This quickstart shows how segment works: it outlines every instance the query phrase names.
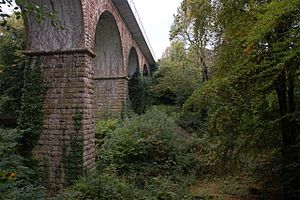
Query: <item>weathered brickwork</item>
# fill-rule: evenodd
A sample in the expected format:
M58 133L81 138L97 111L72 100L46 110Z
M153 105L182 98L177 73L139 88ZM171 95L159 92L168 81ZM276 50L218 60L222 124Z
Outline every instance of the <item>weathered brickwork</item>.
M122 111L123 106L127 96L127 88L128 80L124 78L119 78L117 79L107 79L97 80L96 83L95 92L96 96L95 101L95 108L97 108L100 110L96 110L96 116L94 117L101 116L101 108L107 109L107 108L111 109L114 113L121 113Z
M114 18L117 24L119 31L122 44L122 48L124 58L123 61L123 71L126 77L128 73L128 66L130 50L131 50L133 46L136 50L139 58L139 66L141 70L146 63L147 67L149 65L146 60L143 54L134 40L131 34L125 24L123 20L112 3L108 0L82 0L83 15L84 19L85 35L85 46L91 49L94 49L95 43L95 35L97 27L98 22L101 16L105 12L109 12Z
M76 109L80 109L83 113L82 126L80 132L84 138L83 142L84 146L83 163L83 167L87 170L94 168L95 158L95 148L93 130L93 114L94 88L92 64L92 57L86 53L73 53L69 52L66 54L59 54L39 55L43 62L42 71L47 91L43 108L43 131L38 143L34 150L34 155L39 158L47 158L47 162L43 159L44 168L49 168L48 183L51 189L62 189L65 185L64 156L63 148L66 148L67 154L70 139L76 132L74 125L74 118Z
M95 138L93 130L95 117L101 114L103 108L109 107L113 112L121 113L128 94L128 68L130 51L134 48L137 55L137 66L143 71L144 66L149 67L148 62L122 19L113 4L108 0L55 0L51 6L47 0L30 0L30 2L56 8L61 24L65 25L65 29L59 29L52 27L49 19L42 23L38 23L33 16L27 16L25 22L27 37L27 55L40 57L42 61L42 71L47 90L43 110L43 130L38 143L34 150L34 154L40 161L40 165L46 170L48 187L52 190L60 190L66 186L66 165L64 157L71 149L70 144L71 139L77 132L74 123L74 117L78 109L83 113L79 132L82 136L83 150L82 158L84 171L88 171L95 168ZM110 43L105 41L110 38L104 37L103 42L99 41L105 34L100 35L106 26L111 27L115 26L115 39ZM113 18L108 25L101 25L104 14ZM113 49L106 45L114 44L117 39L121 42ZM120 53L114 53L119 47ZM109 51L112 56L107 56Z

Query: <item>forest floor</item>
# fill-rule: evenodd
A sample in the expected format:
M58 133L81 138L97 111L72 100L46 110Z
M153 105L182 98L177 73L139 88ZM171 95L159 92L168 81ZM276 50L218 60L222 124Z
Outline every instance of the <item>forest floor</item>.
M227 194L223 191L222 190L222 182L218 180L211 180L203 181L204 180L197 182L192 186L191 186L189 190L192 195L197 199L214 200L256 200L256 198L255 196L251 197L243 195L233 194Z
M196 200L200 199L203 200L255 200L258 198L255 196L249 196L247 193L250 186L253 186L253 183L246 183L243 181L239 182L241 183L235 182L231 182L225 186L224 184L224 180L220 179L214 179L210 180L200 180L195 182L195 184L189 188L189 191ZM181 137L187 139L191 137L191 135L188 130L182 128L178 128L179 134L180 132Z

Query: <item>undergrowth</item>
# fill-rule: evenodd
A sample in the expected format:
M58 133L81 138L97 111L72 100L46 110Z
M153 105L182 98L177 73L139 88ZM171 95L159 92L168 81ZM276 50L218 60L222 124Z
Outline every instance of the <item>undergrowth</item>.
M187 189L193 183L201 168L203 167L194 150L195 145L193 140L184 141L173 118L168 117L166 113L154 108L139 116L135 116L118 123L118 119L106 119L98 121L96 125L97 159L97 171L84 177L58 198L65 199L146 199L170 199L175 200L188 199L192 198Z
M27 166L28 160L17 154L18 142L17 142L21 135L18 131L12 130L0 129L0 192L0 200L15 199L29 200L34 199L41 199L45 198L46 191L44 187L43 187L35 170Z

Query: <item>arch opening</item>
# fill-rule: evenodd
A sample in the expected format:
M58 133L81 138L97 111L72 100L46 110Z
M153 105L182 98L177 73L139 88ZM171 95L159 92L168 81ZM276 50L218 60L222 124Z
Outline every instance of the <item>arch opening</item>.
M148 65L144 64L143 69L143 76L148 76L149 75L149 71L147 66Z
M95 77L102 76L117 76L121 74L123 62L122 47L120 35L118 27L114 18L112 14L107 11L105 11L100 17L97 25L95 39L95 44L94 51L96 55L95 62Z
M138 114L142 114L143 113L145 109L143 101L144 99L144 90L143 86L142 77L140 73L140 70L138 57L136 49L133 47L130 52L129 56L128 69L128 74L129 78L128 85L128 99L130 103L131 107L134 112Z
M137 72L139 72L139 62L137 52L135 48L133 47L130 51L128 65L128 76L131 77Z
M122 97L122 91L120 91L121 85L123 84L124 80L121 79L123 66L123 55L121 39L119 30L115 18L110 12L106 11L100 16L97 26L95 36L95 42L94 51L96 55L95 60L94 72L95 88L95 111L96 116L100 114L104 109L113 113L122 109L123 100Z

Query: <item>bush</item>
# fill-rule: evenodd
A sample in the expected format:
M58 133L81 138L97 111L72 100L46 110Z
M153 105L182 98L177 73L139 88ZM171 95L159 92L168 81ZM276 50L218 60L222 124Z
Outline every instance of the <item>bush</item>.
M75 199L112 199L133 200L137 199L142 200L156 200L160 199L169 200L187 200L193 198L188 193L186 188L193 183L196 175L202 173L203 166L197 153L199 149L204 149L205 143L193 137L189 139L183 138L181 133L174 120L175 116L169 117L168 114L174 113L174 109L161 109L161 107L155 107L140 116L134 116L121 122L117 119L108 118L100 120L96 123L97 153L97 171L82 178L64 193L55 198L64 200Z
M188 67L184 68L174 67L166 65L162 65L159 70L155 73L152 89L153 95L157 105L161 103L168 105L173 105L182 106L185 102L200 85L201 83L201 76L198 70Z
M0 199L43 199L45 196L45 188L39 185L38 177L35 170L27 166L28 160L22 157L16 153L18 145L17 140L21 137L19 133L15 130L8 130L0 129L0 158L1 156L0 165L0 174L4 175L0 178Z
M193 135L187 139L186 140L184 144L183 149L181 153L181 158L179 161L179 165L181 168L182 173L186 175L194 175L197 177L206 177L210 175L214 174L215 156L211 150L212 148L210 143L205 139L207 138L200 138L195 135Z
M73 193L71 200L72 199L95 199L109 200L113 199L118 200L129 199L127 200L133 199L137 199L135 188L127 182L116 176L117 175L102 173L104 174L92 174L83 178L68 191Z
M104 139L107 135L108 134L114 131L117 127L119 123L119 121L118 119L114 119L110 118L112 119L106 119L97 121L95 125L95 132L96 144L97 146L101 146L104 142Z
M118 199L131 200L138 199L145 200L168 199L173 200L190 199L185 187L192 182L193 175L198 168L196 156L192 150L187 158L184 154L191 148L185 148L186 144L181 137L177 126L173 119L169 117L164 113L154 108L139 116L135 116L122 122L118 126L118 120L110 119L99 121L96 126L97 138L100 139L102 145L98 145L97 153L98 157L97 164L98 171L83 178L57 199ZM188 170L189 166L191 170Z
M157 200L186 200L191 199L191 198L188 193L183 186L179 183L174 182L172 179L165 177L156 177L149 179L149 180L146 185L145 188L147 192L144 193L144 198L142 199Z
M192 199L189 194L185 191L183 187L167 178L163 177L159 177L149 178L144 188L138 188L133 184L127 180L127 177L121 177L113 173L107 173L95 174L95 173L83 178L76 184L70 188L64 193L60 195L55 199L60 200L71 200L75 199L79 200L88 199L98 200L96 199L107 200L153 200L185 200Z
M138 117L134 117L123 122L121 126L114 131L108 134L102 148L98 151L100 168L104 168L112 165L117 166L117 169L120 174L125 174L132 171L141 172L146 176L166 174L175 169L180 146L179 139L179 135L176 129L176 124L172 119L168 118L166 114L154 109Z

